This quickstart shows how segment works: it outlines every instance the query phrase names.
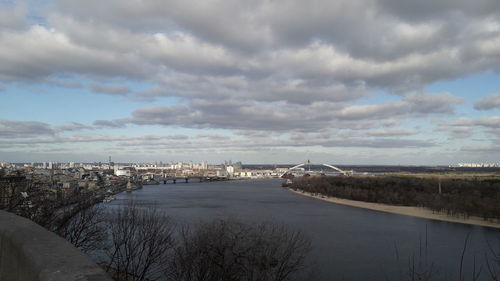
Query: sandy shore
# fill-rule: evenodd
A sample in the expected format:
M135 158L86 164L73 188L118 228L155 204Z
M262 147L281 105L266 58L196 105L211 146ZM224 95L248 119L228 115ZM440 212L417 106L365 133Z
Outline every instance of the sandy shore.
M450 222L482 226L487 227L500 228L500 223L490 222L492 221L486 221L478 217L470 217L467 219L450 216L443 214L435 213L430 210L425 208L405 206L401 206L387 205L378 203L374 203L344 199L333 197L327 197L320 195L314 195L308 192L296 191L292 189L288 189L291 191L298 194L334 203L356 207L385 212L410 216Z

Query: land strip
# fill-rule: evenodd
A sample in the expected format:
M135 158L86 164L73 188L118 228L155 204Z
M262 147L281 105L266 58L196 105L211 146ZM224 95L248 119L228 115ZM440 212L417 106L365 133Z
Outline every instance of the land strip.
M288 188L288 190L301 195L314 198L333 203L338 204L384 212L422 218L435 220L481 226L485 227L500 228L500 223L498 223L477 217L470 217L466 218L454 216L450 216L446 214L434 212L426 208L407 206L399 206L359 201L344 199L333 197L328 197L324 195L311 193L299 190Z

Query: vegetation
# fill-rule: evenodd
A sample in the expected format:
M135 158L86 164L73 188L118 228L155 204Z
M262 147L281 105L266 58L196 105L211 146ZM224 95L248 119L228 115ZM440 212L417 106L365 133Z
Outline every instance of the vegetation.
M162 277L164 270L164 266L171 257L174 241L173 239L174 227L169 218L155 208L147 209L140 209L133 205L129 205L111 212L106 223L106 244L109 246L103 249L105 256L101 263L108 272L113 272L113 278L116 280L131 280L135 281L150 280L157 280Z
M229 280L255 281L274 280L278 281L291 280L306 280L307 267L306 258L310 248L310 241L299 232L290 231L283 226L265 223L253 225L231 220L216 220L211 222L199 224L192 229L184 228L181 232L173 259L167 268L167 280L176 281L198 281L205 280L210 281Z
M215 220L190 226L177 227L166 215L155 208L141 209L131 203L107 213L100 207L92 207L81 212L56 231L78 248L90 253L107 272L117 281L134 281L157 280L187 281L275 281L308 280L310 271L306 262L310 247L310 240L300 232L290 230L283 226L269 223L249 224L234 220Z
M438 176L418 176L387 175L383 176L354 176L348 177L344 176L330 177L304 177L297 179L289 186L293 189L333 197L361 201L397 205L426 207L434 211L454 216L462 216L466 217L473 216L481 217L485 219L493 219L500 222L500 177L460 177Z
M85 253L105 248L104 242L106 239L103 211L103 207L99 205L95 205L87 208L79 208L80 212L76 213L69 219L67 215L63 217L68 218L59 222L59 223L52 226L51 230L67 240ZM81 207L87 206L84 203Z

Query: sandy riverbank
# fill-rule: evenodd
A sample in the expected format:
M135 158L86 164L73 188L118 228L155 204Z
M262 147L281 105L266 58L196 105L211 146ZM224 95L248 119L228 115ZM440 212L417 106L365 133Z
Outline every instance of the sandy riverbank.
M320 195L314 195L310 193L288 189L291 191L298 194L334 203L339 204L362 208L378 211L410 216L423 218L443 221L466 224L482 226L487 227L500 228L500 223L490 222L492 221L486 221L478 217L470 217L466 219L457 217L449 216L445 214L435 213L428 209L419 207L401 206L387 205L378 203L374 203L344 199L333 197L327 197Z

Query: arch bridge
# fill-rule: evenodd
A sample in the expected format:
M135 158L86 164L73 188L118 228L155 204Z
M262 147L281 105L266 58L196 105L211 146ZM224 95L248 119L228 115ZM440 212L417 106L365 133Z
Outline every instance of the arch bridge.
M339 168L332 165L326 164L313 164L308 161L309 162L302 163L295 166L291 168L280 176L280 177L284 177L285 175L289 174L295 169L299 168L303 166L308 165L322 166L330 168L339 172L343 175L347 175L346 176L354 174L352 170L346 171L348 170L343 170Z

